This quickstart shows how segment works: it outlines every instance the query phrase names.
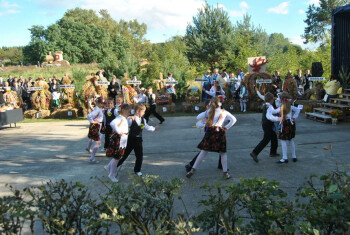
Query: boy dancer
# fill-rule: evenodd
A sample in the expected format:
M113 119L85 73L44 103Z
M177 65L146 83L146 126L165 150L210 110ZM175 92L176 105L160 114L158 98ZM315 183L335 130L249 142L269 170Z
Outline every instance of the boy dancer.
M149 87L148 90L148 94L149 108L147 110L144 118L145 118L148 123L149 119L149 118L152 113L160 122L159 124L161 124L165 121L163 117L159 114L156 111L156 103L155 101L156 97L154 93L153 92L152 87Z
M276 109L274 109L272 104L274 103L274 97L272 93L269 92L265 94L265 102L267 102L263 105L262 122L262 128L264 132L264 136L263 138L250 154L254 161L256 162L260 161L257 158L259 154L271 140L270 157L277 157L281 155L277 153L278 144L277 137L277 136L273 128L274 128L274 122L278 122L282 118L278 117L272 115L280 112L280 108Z
M142 132L144 128L145 129L152 132L159 130L159 126L153 127L154 126L149 126L143 116L145 114L146 108L143 104L135 104L135 115L132 117L128 117L128 122L130 130L129 133L127 145L125 152L123 156L118 163L118 167L123 164L123 163L128 157L132 150L134 150L136 158L134 170L135 174L141 177L142 175L141 169L143 158Z

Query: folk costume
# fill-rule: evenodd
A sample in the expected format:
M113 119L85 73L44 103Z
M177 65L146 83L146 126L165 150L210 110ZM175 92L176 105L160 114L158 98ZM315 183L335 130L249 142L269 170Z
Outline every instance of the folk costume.
M280 108L274 109L272 104L271 104L267 102L263 105L262 120L262 127L264 134L263 138L250 154L254 161L258 162L257 156L258 156L261 151L265 148L267 144L271 141L270 156L271 157L280 156L277 153L278 144L277 137L276 133L274 129L274 122L277 122L281 120L281 118L276 116L274 116L274 114L278 114L280 112Z
M128 136L129 132L129 128L127 119L123 116L119 115L110 123L111 129L112 127L113 132L110 143L108 147L106 152L106 156L112 158L108 165L104 167L107 171L109 173L108 177L114 182L118 182L118 181L115 177L115 172L117 168L118 161L123 157L127 144Z
M220 85L220 90L217 90L215 86L212 86L210 90L208 91L205 90L205 92L209 95L213 97L219 96L223 95L221 96L225 97L225 92Z
M279 129L279 139L281 140L281 144L282 148L283 158L279 161L276 163L288 163L287 148L287 144L289 143L290 144L293 161L296 163L297 159L295 151L295 144L293 139L294 139L296 131L296 126L295 119L297 119L299 115L300 111L300 109L294 106L291 106L291 111L287 114L283 114L282 107L281 110L281 118L282 118L280 122L281 127Z
M128 157L130 153L134 150L135 155L136 159L134 169L135 174L139 175L137 176L142 176L141 170L143 159L143 147L142 143L143 141L142 137L142 133L144 129L148 131L154 132L155 131L155 127L151 126L148 125L146 120L142 117L138 117L136 114L133 121L131 118L126 119L128 120L128 124L130 129L128 138L127 145L125 152L123 156L118 163L118 167L123 164L123 163Z
M247 102L249 101L248 96L248 91L246 86L244 85L242 86L241 86L239 95L240 97L240 104L241 112L246 112L247 106Z
M148 100L149 106L146 111L144 118L146 119L147 123L148 123L150 115L153 114L160 122L161 125L165 120L161 115L156 112L156 101L155 103L156 97L154 93L152 93L148 95Z
M197 146L201 151L196 160L191 170L186 175L189 179L193 175L195 170L197 169L204 158L208 152L216 152L220 153L221 157L221 161L224 174L224 177L228 178L232 177L227 173L227 164L226 141L226 136L225 132L235 124L237 120L233 115L220 107L215 108L215 113L212 124L211 126L205 126L205 134L201 142ZM209 117L210 110L206 110L208 111L203 112L197 116L197 120L201 120L201 119L205 120ZM225 119L229 119L229 123L225 126L223 126Z
M104 149L107 149L109 145L110 141L110 138L112 134L112 129L110 125L110 124L118 115L118 109L116 108L112 108L110 109L105 109L104 112L104 121L103 119L104 129L105 129L104 132L105 138Z
M95 156L97 151L100 146L100 131L102 126L103 116L103 109L96 106L94 110L87 115L87 117L90 123L88 135L89 141L86 150L91 153L90 160L91 163L97 163L99 162L95 160ZM94 142L96 143L95 144L92 151L91 152L91 147L93 143ZM99 102L103 100L104 99L98 99L97 102Z
M205 101L210 98L208 94L204 91L210 91L212 84L211 86L212 82L212 79L210 75L204 74L206 75L203 75L202 79L208 79L208 81L206 82L202 82L202 101Z

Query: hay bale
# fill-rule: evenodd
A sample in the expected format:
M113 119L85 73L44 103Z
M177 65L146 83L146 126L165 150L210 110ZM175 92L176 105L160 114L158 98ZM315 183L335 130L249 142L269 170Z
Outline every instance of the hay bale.
M78 109L74 108L72 109L61 109L56 111L51 114L51 118L58 119L76 119L78 116Z
M39 111L35 110L29 110L24 112L24 118L29 119L40 119L49 118L51 113L49 110L41 110Z

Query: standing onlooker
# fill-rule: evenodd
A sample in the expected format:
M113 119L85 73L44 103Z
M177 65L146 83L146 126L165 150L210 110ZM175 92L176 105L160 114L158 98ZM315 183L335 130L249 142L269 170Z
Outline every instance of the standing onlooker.
M214 83L217 79L221 77L220 73L219 75L219 71L217 68L213 70L212 79L212 84L214 84Z
M147 102L148 104L148 99L146 95L143 93L145 92L145 88L141 88L139 91L140 93L133 98L135 103L137 104L137 103L141 104L146 105Z
M18 96L19 100L20 98L20 102L22 105L22 96L23 90L21 86L20 87L18 80L17 82L17 78L14 78L13 83L11 89L12 90L16 92Z
M309 89L312 89L312 86L313 82L308 80L310 79L308 78L312 77L312 74L311 74L309 69L307 69L305 75L304 74L306 85L305 83L304 90L305 91Z
M206 82L202 82L202 101L205 101L210 98L209 97L207 93L204 91L209 91L211 89L212 83L212 79L210 73L212 72L209 70L208 69L204 75L203 75L202 79L208 79L208 81Z
M176 96L175 85L169 85L171 86L167 86L167 90L170 95L171 93L172 98L172 102L174 102L175 104L176 100ZM175 82L176 81L173 77L173 74L172 73L168 73L168 77L165 79L167 79L171 82Z
M246 85L244 81L242 81L240 85L240 104L241 112L246 112L247 108L247 102L249 101L248 96L248 91Z
M118 82L117 83L117 78L114 74L112 77L112 80L108 86L108 90L109 94L108 92L109 97L113 98L114 100L117 95L118 95L120 88L120 86Z
M59 87L56 79L52 80L52 81L50 85L50 88L49 89L52 95L52 103L54 110L56 110L60 104L59 101L60 95L59 91Z
M243 69L237 69L236 73L237 73L236 77L238 85L240 86L240 84L243 80L245 75L242 70Z
M302 70L298 69L297 71L297 75L295 75L295 79L297 83L298 88L300 87L304 88L304 86L306 83L305 78L302 74Z
M282 81L280 75L280 73L277 69L272 77L274 78L274 82L272 83L273 89L272 87L272 91L271 93L275 96L277 96L277 94L281 88L282 84Z
M227 81L226 73L224 71L216 80L216 81L220 86L221 88L225 88Z

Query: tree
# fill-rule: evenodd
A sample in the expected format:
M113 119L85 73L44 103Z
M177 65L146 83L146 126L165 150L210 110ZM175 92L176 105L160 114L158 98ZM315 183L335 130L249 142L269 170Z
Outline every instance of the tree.
M304 21L307 25L304 30L304 34L303 36L305 39L304 43L315 42L324 42L326 35L330 33L330 26L332 22L332 11L336 8L350 3L350 0L320 0L320 6L316 6L313 4L309 5L308 9L306 13L307 18Z
M212 69L229 55L230 50L232 50L233 38L233 29L227 13L223 9L211 7L206 3L203 9L200 9L198 14L193 19L193 25L188 25L186 29L186 34L185 38L188 48L187 55L190 61L194 63L199 62L204 62Z

